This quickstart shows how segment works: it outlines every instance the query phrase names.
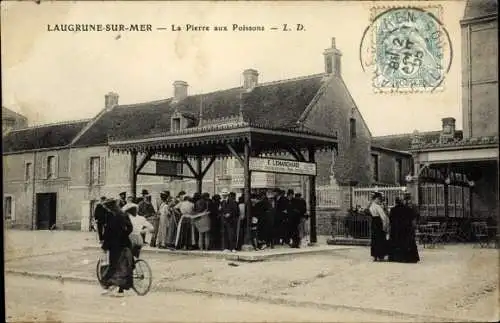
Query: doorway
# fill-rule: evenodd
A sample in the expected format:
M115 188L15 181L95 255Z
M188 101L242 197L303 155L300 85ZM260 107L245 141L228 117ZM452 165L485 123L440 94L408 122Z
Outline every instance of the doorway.
M55 226L56 222L57 193L37 193L36 199L37 213L37 230L46 230L50 229Z

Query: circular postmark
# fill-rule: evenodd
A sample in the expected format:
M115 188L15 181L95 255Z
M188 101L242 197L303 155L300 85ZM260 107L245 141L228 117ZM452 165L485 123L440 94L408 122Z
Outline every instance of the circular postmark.
M438 18L440 7L434 8L396 8L381 10L374 15L371 23L366 29L363 35L360 47L360 58L363 70L369 69L373 71L372 87L378 92L411 92L420 91L431 92L442 86L446 74L451 66L452 56L452 48L448 33Z

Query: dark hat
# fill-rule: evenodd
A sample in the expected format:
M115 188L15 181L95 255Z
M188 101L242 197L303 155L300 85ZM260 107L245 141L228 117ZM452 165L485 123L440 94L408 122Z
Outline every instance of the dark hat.
M160 196L168 196L166 197L170 196L170 192L168 191L162 191L160 194Z
M117 204L117 203L116 199L112 198L110 198L103 202L103 205L107 207L116 206Z
M294 194L294 190L292 189L288 189L287 194L288 195L293 195Z
M381 198L381 199L383 198L383 194L380 192L373 192L372 197L372 199Z
M104 201L108 198L105 196L101 196L100 200L103 201Z
M121 195L126 196L127 193L125 192L121 192L120 191L119 196L123 196Z
M143 189L141 193L143 195L149 195L149 194L148 190L144 189Z
M186 195L186 192L183 190L181 190L178 194L178 196Z

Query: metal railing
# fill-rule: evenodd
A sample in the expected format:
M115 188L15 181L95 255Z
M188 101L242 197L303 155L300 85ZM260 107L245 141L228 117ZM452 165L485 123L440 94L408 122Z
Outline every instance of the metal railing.
M403 197L405 187L401 186L383 187L374 186L376 187L358 188L353 188L352 198L353 206L359 206L365 209L369 204L371 200L372 193L376 191L382 193L387 199L387 204L389 208L395 205L395 201L396 197L404 198Z
M332 186L317 186L316 191L316 198L317 204L316 202L317 207L322 208L340 208L341 204L341 200L342 192L340 188Z
M332 216L332 236L338 238L370 239L371 221L371 217L363 215L350 215L346 216Z

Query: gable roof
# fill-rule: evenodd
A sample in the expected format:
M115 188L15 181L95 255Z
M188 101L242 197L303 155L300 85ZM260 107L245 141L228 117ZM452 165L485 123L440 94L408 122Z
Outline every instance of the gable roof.
M13 130L2 138L3 148L3 153L10 153L40 149L55 148L67 146L71 141L83 128L89 120L81 120L75 121L61 123L44 125L15 130Z
M399 134L383 136L372 137L372 146L376 146L404 152L410 151L412 139L414 135L411 133L407 133L405 134ZM428 132L419 132L419 137L420 135L422 141L426 142L439 141L440 137L441 131L430 131ZM455 138L461 139L463 136L462 130L455 130Z
M259 84L251 92L245 92L242 87L238 87L204 94L191 95L177 103L173 103L171 98L165 100L143 103L117 106L103 113L75 142L73 146L84 146L103 145L107 144L108 137L126 139L142 137L149 134L170 131L170 118L176 110L183 114L192 116L198 120L201 109L202 124L209 123L215 120L238 116L241 110L244 121L252 125L260 126L277 129L293 127L322 85L325 74L318 74L304 77L280 81Z
M463 20L469 20L497 14L498 10L498 5L497 0L468 0L465 7Z
M5 119L20 119L27 120L27 117L24 116L10 109L6 108L2 106L2 118Z

